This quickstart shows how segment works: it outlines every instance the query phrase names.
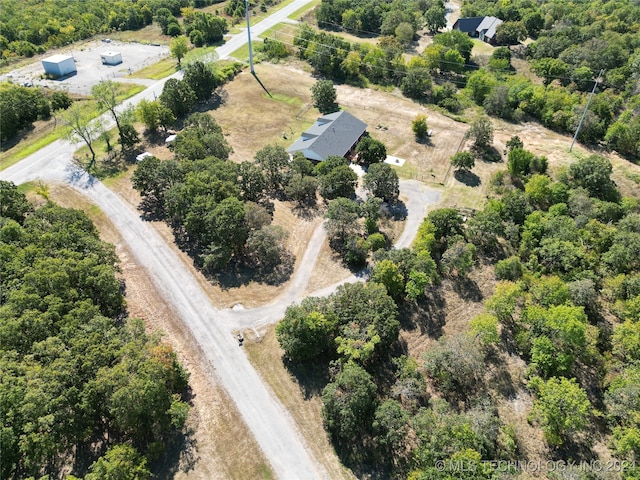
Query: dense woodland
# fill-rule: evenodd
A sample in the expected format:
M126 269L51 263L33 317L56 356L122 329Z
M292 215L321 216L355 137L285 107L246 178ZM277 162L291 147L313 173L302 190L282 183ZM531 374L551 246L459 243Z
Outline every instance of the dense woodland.
M172 226L177 242L208 276L279 283L290 275L293 261L285 246L286 232L272 224L273 199L291 201L300 212L326 202L325 222L331 247L352 267L370 266L369 281L344 286L328 298L309 298L289 308L276 330L288 367L322 399L324 424L341 458L358 474L410 479L509 478L519 472L497 470L479 460L522 460L522 441L513 425L498 416L498 406L522 382L534 399L529 421L541 428L552 459L587 461L594 459L593 439L603 438L617 460L627 462L622 478L640 478L640 471L632 466L640 454L640 199L622 196L611 177L612 165L603 156L591 155L550 176L546 159L531 154L516 137L508 145L506 170L494 176L486 205L467 219L455 209L435 209L425 218L412 249L392 250L381 221L397 215L398 178L393 169L380 162L385 146L367 137L357 153L368 170L363 182L369 195L366 201L353 201L357 179L343 157L332 157L315 166L299 156L291 162L282 147L268 145L240 164L228 161L231 147L211 115L190 112L237 72L236 65L221 73L197 62L185 67L184 80L169 80L158 100L141 103L122 126L138 118L149 134L181 123L171 160L141 160L131 180L144 199L140 207L149 219L162 219ZM48 204L35 210L11 184L2 183L0 344L2 349L2 477L38 477L72 463L75 473L95 480L120 467L149 478L150 467L180 430L188 411L184 398L187 378L170 349L127 317L113 249L99 242L94 228L83 214ZM498 36L503 44L487 59L472 57L473 40L459 32L438 33L444 26L444 4L438 0L409 2L323 0L315 14L320 30L304 24L294 36L267 40L260 49L263 58L276 60L292 54L309 63L318 76L334 81L398 87L405 96L458 116L473 110L514 122L534 120L560 132L574 133L600 69L604 70L578 140L614 150L634 161L640 157L639 81L640 77L640 5L632 1L463 2L462 15L495 15L506 21ZM218 41L225 27L216 15L181 9L206 2L152 1L133 2L63 2L53 16L31 14L44 4L4 2L0 15L2 58L28 55L97 33L158 23L166 35L187 35L194 45ZM444 284L466 291L474 285L468 274L477 267L492 268L499 283L465 333L442 337L437 326ZM59 108L37 90L8 86L0 94L16 119L15 131ZM473 154L456 157L455 168L472 169L474 157L491 153L490 122L483 118L472 125ZM410 358L399 336L401 329L418 327L435 342L422 358ZM334 92L320 79L313 92L316 105L324 114L337 109ZM407 49L425 27L434 40L422 53L407 56ZM335 33L342 29L358 35L380 35L377 45L350 43ZM509 382L508 363L516 357L527 364L525 374ZM93 93L114 116L113 99L106 88ZM514 58L528 61L536 77L515 73ZM581 469L567 472L587 478L617 478ZM243 5L230 1L226 15L241 16ZM121 144L126 146L127 130L118 125ZM451 470L456 465L470 465L471 471ZM99 132L90 132L89 147Z
M535 399L529 420L542 429L553 460L592 461L592 441L603 434L608 436L610 448L623 469L622 478L638 478L639 470L632 467L640 454L639 356L640 340L640 199L622 196L610 178L611 166L604 157L592 156L578 161L552 178L546 172L546 163L520 146L509 151L508 169L494 177L491 198L485 207L466 221L456 209L437 209L427 215L412 249L375 251L371 259L371 274L368 282L343 286L329 298L309 298L289 309L275 330L291 370L316 388L322 398L324 424L342 459L360 474L373 473L394 478L428 479L443 478L510 478L516 471L500 471L479 460L522 460L517 430L498 416L497 405L511 395L522 380ZM493 295L484 302L485 309L471 320L468 333L440 337L437 325L442 283L457 284L462 291L470 286L468 274L477 264L492 265L499 281ZM415 328L418 323L426 335L433 335L438 342L419 359L407 358L398 337L400 328ZM525 378L506 380L509 357L519 357L527 363ZM585 472L583 468L572 473L585 475L571 478L616 478L617 472Z
M2 417L0 472L1 478L56 478L66 472L92 480L111 478L150 479L152 467L179 438L189 410L186 400L188 375L178 362L172 349L155 335L147 335L140 320L127 318L123 283L118 277L118 264L114 247L101 241L91 220L81 211L62 208L50 202L35 209L12 183L2 181L0 186L0 410Z
M186 33L196 46L221 41L221 32L226 31L227 19L234 22L245 15L245 0L229 0L224 9L211 14L200 9L220 3L224 0L95 0L90 2L79 0L56 0L44 2L37 0L4 0L0 12L0 64L22 57L28 57L90 37L115 31L137 30L153 23L160 26L163 34L177 36ZM260 0L259 9L263 11L280 0ZM259 6L257 1L249 1L250 10Z

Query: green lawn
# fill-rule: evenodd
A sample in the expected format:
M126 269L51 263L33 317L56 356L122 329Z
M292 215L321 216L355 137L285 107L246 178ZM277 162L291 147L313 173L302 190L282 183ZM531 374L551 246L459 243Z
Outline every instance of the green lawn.
M154 64L144 68L130 75L130 78L146 78L155 80L159 80L168 76L176 72L177 70L177 63L175 59L171 58L166 58Z

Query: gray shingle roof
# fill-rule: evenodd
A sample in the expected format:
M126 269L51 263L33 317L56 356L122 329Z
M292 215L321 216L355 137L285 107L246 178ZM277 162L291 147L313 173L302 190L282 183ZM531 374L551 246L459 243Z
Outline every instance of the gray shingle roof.
M478 27L482 22L485 17L467 17L463 18L459 18L455 23L453 28L461 31L465 33L476 33Z
M485 17L477 28L477 32L480 34L484 32L484 36L487 38L491 38L495 37L496 27L502 23L502 20L492 16L487 16L489 17Z
M300 151L309 159L321 161L332 155L344 156L358 140L367 128L366 124L346 111L341 111L322 116L308 129L286 150L290 153Z

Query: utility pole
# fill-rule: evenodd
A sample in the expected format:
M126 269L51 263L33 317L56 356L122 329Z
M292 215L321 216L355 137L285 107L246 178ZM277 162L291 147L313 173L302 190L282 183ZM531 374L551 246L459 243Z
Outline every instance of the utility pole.
M248 43L249 51L250 73L255 76L253 61L252 47L250 31L250 20L249 5L248 0L245 0L245 5L246 19L247 27Z
M571 152L580 130L587 112L593 96L601 77L604 73L604 69L601 69L596 79L592 90L588 99L587 105L586 105L575 133L570 146L569 152Z

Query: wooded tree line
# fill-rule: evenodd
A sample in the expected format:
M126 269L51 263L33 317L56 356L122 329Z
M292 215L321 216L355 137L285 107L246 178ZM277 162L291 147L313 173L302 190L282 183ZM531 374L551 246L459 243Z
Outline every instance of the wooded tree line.
M0 121L0 140L5 141L10 139L23 129L30 126L37 120L48 119L54 111L68 108L73 101L66 92L51 92L48 98L42 89L30 88L6 83L0 86Z
M171 347L161 342L158 336L147 336L142 321L127 318L122 284L117 275L118 265L114 247L101 241L95 227L83 212L60 207L50 202L35 209L12 183L1 181L0 186L0 305L0 414L2 418L0 472L1 478L57 478L69 465L73 474L92 480L108 478L151 478L150 465L160 458L184 425L189 407L183 398L187 389L188 374L180 365Z
M501 368L500 356L515 351L527 364L524 380L535 399L528 419L542 430L554 456L592 447L592 439L604 434L616 459L630 462L621 478L635 478L640 472L633 464L640 454L637 362L640 349L640 199L622 196L611 178L611 164L603 157L593 156L577 161L553 178L546 173L546 162L527 151L520 141L511 141L507 171L496 174L492 181L492 197L484 208L465 220L456 209L437 209L426 215L412 249L392 250L379 249L372 255L370 279L365 283L344 286L328 298L309 298L289 308L275 331L292 371L320 375L324 425L344 461L359 473L375 472L393 478L427 479L452 478L452 470L437 471L436 462L463 462L477 466L468 476L455 469L454 478L503 478L504 473L479 463L480 459L519 459L520 440L513 425L498 415L497 404L511 390L494 387ZM441 278L462 283L478 259L493 264L498 282L494 294L485 300L485 311L473 318L466 333L440 337L420 359L405 358L397 340L400 326L411 325L409 318L422 317L427 325L435 314ZM607 426L594 421L599 416Z
M0 11L0 61L18 57L30 56L77 41L89 38L97 34L118 30L135 30L155 22L161 26L164 34L182 34L182 28L176 18L181 17L181 10L189 7L200 8L219 2L218 0L97 0L92 2L59 0L43 3L36 0L5 0ZM193 20L215 18L219 18L211 13L203 16L204 12L196 12L193 16ZM168 32L170 24L175 24L178 28L176 32ZM208 32L205 24L201 31Z

